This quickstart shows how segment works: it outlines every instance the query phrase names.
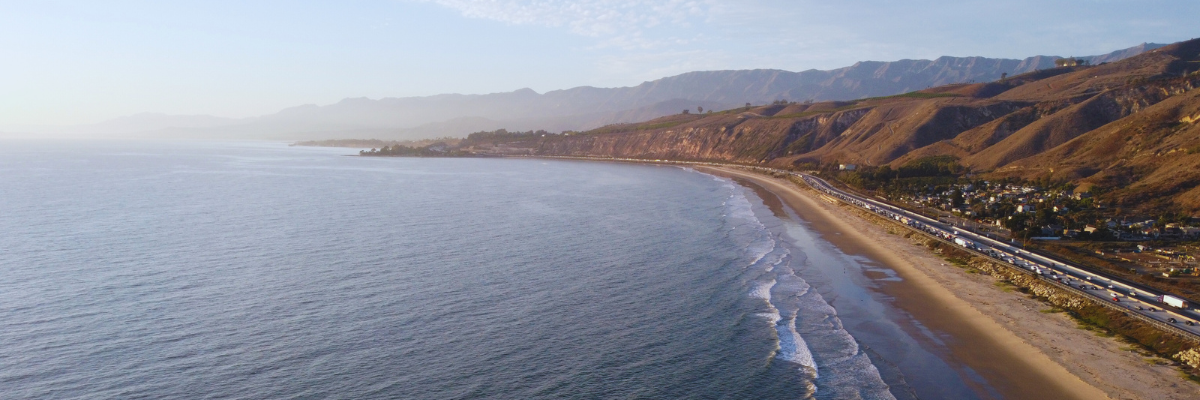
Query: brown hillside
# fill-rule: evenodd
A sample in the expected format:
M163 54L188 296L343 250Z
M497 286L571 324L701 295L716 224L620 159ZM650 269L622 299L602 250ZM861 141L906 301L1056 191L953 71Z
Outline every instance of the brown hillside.
M985 83L949 85L941 87L928 89L920 91L920 93L937 93L952 94L965 97L978 98L990 98L998 95L1012 88L1013 86L1005 83L991 82Z
M1090 98L1034 121L993 145L988 147L986 151L966 160L966 164L981 170L991 170L1014 161L1041 153L1064 143L1078 136L1132 113L1141 101L1149 101L1145 96L1121 96L1111 93L1104 93ZM1158 97L1153 98L1157 103Z
M896 159L916 149L953 138L959 133L991 121L998 117L1014 111L1015 103L980 101L950 97L916 101L895 102L873 108L857 123L850 127L838 138L814 151L796 158L811 158L819 153L822 160L837 159L851 162L869 164L884 164Z
M772 105L701 115L677 115L636 124L614 125L575 135L549 137L522 144L535 154L687 159L763 163L784 167L810 163L850 163L897 166L923 157L948 155L977 172L1033 178L1052 173L1053 177L1108 187L1117 201L1151 197L1192 210L1200 210L1200 146L1197 122L1200 117L1200 39L1166 46L1132 58L1100 65L1040 70L985 83L948 85L900 95L852 101Z
M913 151L892 161L892 166L899 166L920 158L941 155L951 155L963 160L997 143L1049 113L1057 111L1051 104L1040 104L1027 106L977 127L965 131L950 140L939 142Z
M1192 90L1186 94L1168 99L1126 119L1109 124L1085 134L1051 150L1005 167L997 172L1031 177L1049 174L1061 178L1116 188L1115 199L1119 205L1130 207L1146 200L1145 193L1176 197L1176 202L1188 209L1200 209L1200 110L1200 90Z

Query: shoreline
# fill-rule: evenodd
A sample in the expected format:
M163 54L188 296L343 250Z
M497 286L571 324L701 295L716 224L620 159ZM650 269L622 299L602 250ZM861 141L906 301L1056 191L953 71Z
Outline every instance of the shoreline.
M936 334L937 340L918 333L912 337L928 339L926 345L947 349L949 361L969 369L987 382L976 387L979 397L1088 399L1105 398L1189 399L1200 396L1200 388L1179 378L1173 368L1150 364L1136 353L1125 351L1117 340L1097 336L1078 327L1065 315L1041 312L1047 305L1014 292L1007 292L995 285L992 277L967 272L949 265L930 251L842 208L821 199L790 181L732 168L692 166L704 172L748 180L775 195L817 234L847 255L863 257L896 272L903 280L883 284L876 290L889 298L892 305L908 315L898 317L911 319Z

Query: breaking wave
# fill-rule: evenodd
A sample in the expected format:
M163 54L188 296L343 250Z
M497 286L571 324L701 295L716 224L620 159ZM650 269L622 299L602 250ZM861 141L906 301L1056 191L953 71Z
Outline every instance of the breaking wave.
M844 329L835 309L794 270L791 263L801 265L808 261L804 253L787 245L786 241L772 232L759 217L773 218L767 211L755 212L763 207L750 202L754 195L744 188L727 179L713 177L724 183L730 194L722 207L731 238L743 251L742 258L747 284L746 293L750 299L761 301L759 311L752 313L775 331L776 349L773 359L794 365L801 378L812 381L810 396L838 399L893 399L888 387L873 364L854 338Z

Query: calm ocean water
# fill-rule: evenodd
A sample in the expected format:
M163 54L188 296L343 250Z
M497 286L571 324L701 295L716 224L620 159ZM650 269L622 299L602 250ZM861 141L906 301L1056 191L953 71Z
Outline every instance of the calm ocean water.
M675 167L517 159L433 159L344 157L346 149L299 148L270 143L4 141L0 153L0 397L18 399L237 398L255 399L330 398L360 399L573 398L893 398L880 373L826 300L796 272L808 259L754 193L727 180Z

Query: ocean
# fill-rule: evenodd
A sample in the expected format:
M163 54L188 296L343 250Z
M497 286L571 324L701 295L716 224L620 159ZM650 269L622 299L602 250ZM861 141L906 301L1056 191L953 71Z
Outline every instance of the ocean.
M861 282L835 276L852 263L859 277L868 264L841 254L758 193L731 180L680 167L538 159L410 158L350 157L357 151L251 142L5 140L0 143L0 398L19 399L240 398L249 399L609 399L613 398L712 399L905 399L925 386L971 398L960 373L892 325L854 332L865 320L877 325L891 311ZM857 304L854 315L838 315L837 300Z

